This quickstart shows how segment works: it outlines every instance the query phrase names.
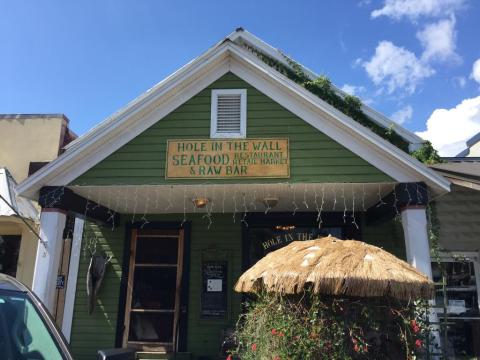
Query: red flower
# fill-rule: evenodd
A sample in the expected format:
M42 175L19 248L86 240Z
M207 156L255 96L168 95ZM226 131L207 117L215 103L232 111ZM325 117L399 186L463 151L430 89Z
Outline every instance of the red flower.
M283 337L286 335L282 332L279 332L278 335L279 337Z
M278 355L273 359L276 360L281 360L279 356Z
M257 348L257 344L255 342L254 345L253 343L251 347L252 351L254 351L255 352Z
M232 355L228 355L226 359L227 360L233 360L233 359Z
M423 344L422 340L418 339L415 341L415 346L418 348L420 348Z
M415 334L419 332L420 330L420 328L417 323L416 320L412 320L410 323L412 329Z
M272 329L271 332L272 335L276 335L277 334L277 330L276 329Z

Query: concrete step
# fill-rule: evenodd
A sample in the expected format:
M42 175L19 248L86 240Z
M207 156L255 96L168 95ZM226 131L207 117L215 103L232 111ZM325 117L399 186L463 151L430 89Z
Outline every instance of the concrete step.
M175 353L177 354L172 353L150 352L137 352L136 355L136 359L139 360L192 360L191 353Z

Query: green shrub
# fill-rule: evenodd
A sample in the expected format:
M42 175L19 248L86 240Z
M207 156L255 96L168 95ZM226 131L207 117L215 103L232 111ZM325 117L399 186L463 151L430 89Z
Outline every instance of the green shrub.
M239 320L235 334L238 346L227 359L258 360L303 359L410 359L426 352L426 340L429 335L427 325L424 321L426 310L425 305L404 304L392 299L370 299L321 297L306 293L301 296L282 296L270 294L261 294L256 299L246 304L246 312Z

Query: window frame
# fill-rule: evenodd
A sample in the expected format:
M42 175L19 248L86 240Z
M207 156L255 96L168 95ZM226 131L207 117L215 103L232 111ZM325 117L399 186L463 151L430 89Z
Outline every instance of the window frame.
M247 132L247 128L246 124L247 120L247 89L213 89L211 93L211 115L210 134L210 138L230 138L239 139L246 138ZM240 95L240 132L224 133L219 133L217 130L217 124L218 116L217 112L218 98L219 95Z
M446 262L454 262L458 261L457 258L464 258L469 261L473 263L474 267L475 275L477 296L478 302L479 312L480 310L480 253L473 251L450 251L446 252L439 252L439 260L441 263ZM434 311L438 314L442 312L440 308L437 308L436 302L432 309ZM431 263L436 262L432 257Z
M182 282L184 267L184 229L173 230L163 229L159 229L152 232L148 230L141 230L136 228L131 230L130 250L127 281L127 286L126 301L124 311L124 322L122 340L122 347L131 347L140 351L150 351L171 352L178 348L179 337L180 315L181 310ZM174 293L175 297L173 309L153 309L145 307L132 307L132 301L134 297L134 282L136 268L151 267L158 268L176 268L176 284ZM144 312L158 313L156 314L169 313L173 314L172 341L164 342L165 341L130 340L131 317L132 313L146 313ZM154 238L161 242L161 238L171 238L173 237L177 238L177 263L143 263L137 262L137 250L138 238Z

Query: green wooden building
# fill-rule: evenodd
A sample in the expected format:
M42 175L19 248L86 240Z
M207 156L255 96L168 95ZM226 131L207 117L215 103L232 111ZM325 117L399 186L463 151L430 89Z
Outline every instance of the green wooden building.
M359 110L372 126L360 123L291 78L299 67L306 78L315 79L315 74L288 59L279 51L242 29L238 30L130 103L68 146L63 154L22 183L18 188L19 194L39 201L42 206L41 234L48 244L39 246L33 288L50 310L62 315L57 319L77 359L92 359L99 348L130 347L138 350L139 358L215 359L220 356L222 339L234 327L242 308L242 297L231 290L242 272L267 253L292 241L309 239L328 234L341 238L354 238L383 247L431 276L425 204L449 191L449 182L407 153L422 145L422 140L365 105ZM91 258L100 255L110 260L90 314L86 285ZM371 129L392 129L398 146L378 135ZM342 101L347 95L332 85L331 92Z

